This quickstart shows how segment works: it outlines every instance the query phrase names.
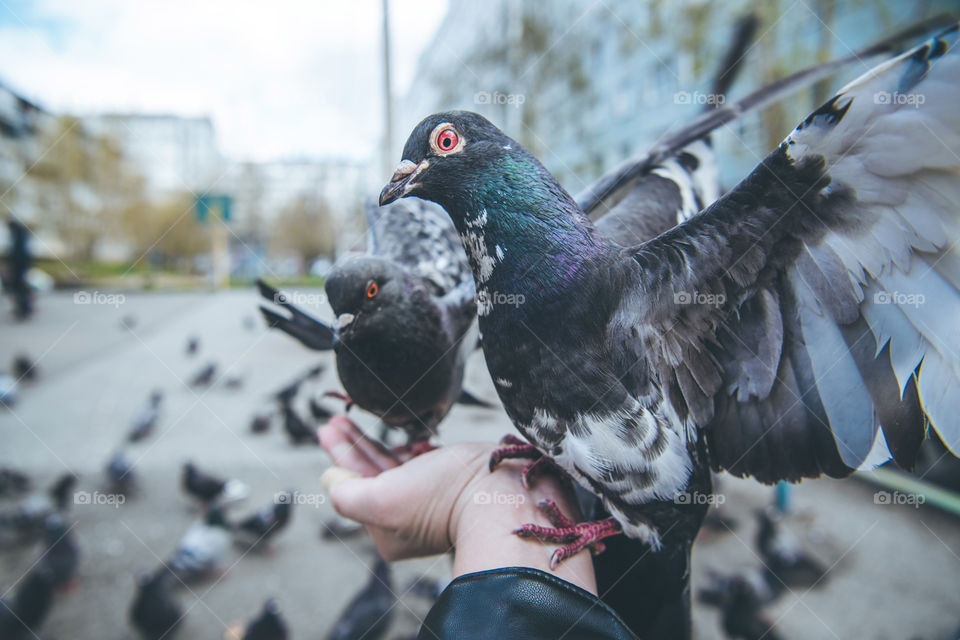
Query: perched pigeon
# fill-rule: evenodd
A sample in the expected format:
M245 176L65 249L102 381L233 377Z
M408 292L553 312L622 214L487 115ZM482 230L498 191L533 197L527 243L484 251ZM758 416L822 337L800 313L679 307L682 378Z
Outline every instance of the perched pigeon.
M44 567L39 566L32 569L17 586L12 598L0 601L0 637L4 640L24 640L37 638L40 629L53 603L54 595L54 587L51 575Z
M242 636L242 640L287 640L289 633L287 625L281 616L278 604L275 599L270 599L265 602L262 613L255 619L250 622Z
M210 362L198 371L191 379L189 383L191 387L208 387L213 381L218 368L216 363Z
M191 462L184 463L182 478L182 487L186 493L203 503L208 505L214 502L223 503L231 502L245 498L248 493L248 487L238 480L224 480L201 471Z
M294 500L294 494L290 491L282 491L275 495L273 503L265 507L254 514L240 521L236 526L237 533L245 538L244 542L250 546L257 547L266 545L273 537L287 526L291 517Z
M163 567L152 574L141 574L137 580L137 592L130 609L129 616L131 622L144 640L157 640L173 638L185 613L173 593L174 575Z
M554 554L554 562L621 531L658 549L677 522L698 528L710 492L710 467L771 482L826 475L841 477L892 456L911 467L928 421L952 451L960 451L960 372L950 355L960 349L951 321L960 313L960 262L951 247L960 239L955 201L959 200L960 112L952 108L960 85L956 26L926 44L869 72L813 113L746 180L699 214L637 247L623 248L599 234L581 209L529 152L479 115L463 112L436 113L420 123L407 141L400 166L380 196L384 206L403 196L419 196L441 204L455 223L475 275L484 354L501 399L514 424L538 450L602 498L613 519L564 527L523 526L520 534L567 544ZM523 305L502 304L494 294L506 291L524 295ZM936 310L922 306L920 297L936 301ZM877 100L880 92L905 98Z
M172 557L167 561L166 566L184 583L207 577L219 567L224 556L231 546L232 536L231 526L226 520L221 508L215 507L209 510L203 519L191 524L181 539Z
M396 600L396 596L392 589L392 572L389 563L378 557L372 570L370 579L364 588L354 596L342 613L327 636L328 640L379 640L385 636L390 624Z
M45 568L49 573L50 579L55 587L65 587L70 584L74 577L79 563L80 554L79 549L71 529L59 515L54 514L46 517L43 546L40 556L39 565Z
M140 441L150 435L153 431L159 419L163 397L163 393L158 390L154 390L151 394L146 405L139 410L134 419L132 428L128 436L128 441L132 443Z
M348 397L355 405L380 417L383 423L406 430L412 443L427 440L461 395L465 360L476 346L474 284L452 225L441 209L424 201L407 201L383 208L367 207L370 240L367 254L340 261L327 276L325 290L337 319L335 328L327 326L288 303L283 294L260 282L262 296L289 309L289 318L261 306L269 325L283 330L312 349L336 351L338 375Z
M110 491L117 494L126 495L136 483L136 476L133 465L126 456L123 450L118 450L107 463L105 473Z

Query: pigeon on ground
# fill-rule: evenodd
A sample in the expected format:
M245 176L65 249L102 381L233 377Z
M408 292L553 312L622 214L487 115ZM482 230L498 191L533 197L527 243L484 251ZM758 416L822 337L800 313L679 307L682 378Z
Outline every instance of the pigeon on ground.
M213 381L218 368L216 363L210 362L198 371L191 379L189 385L192 387L208 387Z
M911 467L928 421L952 451L960 451L960 371L949 355L960 348L950 321L960 313L960 263L952 247L960 238L956 202L960 197L956 149L960 142L960 112L949 108L959 96L960 76L954 27L925 44L867 73L809 116L746 180L699 214L637 247L620 247L598 233L580 207L529 152L477 113L451 112L429 116L411 133L396 173L380 195L383 206L408 195L430 199L443 206L455 223L475 276L484 355L501 400L515 425L534 447L599 496L613 517L602 522L521 527L518 534L566 544L554 554L553 563L622 531L658 550L675 529L698 528L710 495L710 467L771 482L827 475L840 478L892 456L903 466ZM498 291L524 295L523 305L503 304ZM936 311L920 303L936 299ZM875 99L882 92L898 99Z
M771 583L778 583L787 587L804 588L808 589L822 584L827 574L828 568L821 562L804 551L799 542L783 525L783 514L770 507L758 511L758 521L759 525L755 540L756 547L767 570L772 574Z
M53 581L48 571L44 567L38 566L32 569L16 587L13 597L0 601L0 637L4 640L32 640L39 637L39 632L52 606L54 597L54 588Z
M249 491L245 484L236 479L225 480L209 474L199 469L191 462L184 463L182 478L182 487L187 494L206 505L213 503L223 504L243 499L248 495Z
M195 355L199 352L200 346L200 340L198 336L190 336L187 341L186 345L185 352L187 356L191 356Z
M15 377L0 372L0 406L5 407L13 407L17 402L19 398L19 386Z
M772 622L764 615L762 608L770 599L768 588L762 581L758 582L742 575L724 576L713 576L712 584L697 595L702 602L721 608L722 624L727 637L732 640L778 640L782 637L777 633Z
M106 466L105 473L107 480L107 485L111 493L123 495L127 495L136 483L136 476L133 465L127 457L123 450L118 450L110 459Z
M12 368L14 376L20 381L27 382L31 382L35 381L38 373L38 369L36 363L31 360L27 355L19 354L14 358Z
M163 399L163 393L158 390L154 390L151 394L146 405L141 408L135 416L131 430L128 436L128 441L132 443L138 442L151 434L155 428L160 416Z
M161 567L157 571L140 575L137 579L137 592L130 608L129 617L132 624L144 640L172 639L185 613L172 591L176 578L165 568Z
M315 429L305 421L290 403L284 403L281 409L283 417L283 423L285 431L294 445L298 445L306 443L311 444L320 444Z
M231 526L227 521L221 508L215 506L207 512L204 518L191 524L181 539L176 550L166 565L179 581L185 583L208 577L220 567L224 556L231 546L232 538Z
M5 497L24 493L30 489L31 485L30 479L26 474L11 468L2 468L0 471L0 497Z
M273 417L273 410L265 410L256 413L251 421L250 428L251 432L257 434L264 433L270 429Z
M433 204L421 201L409 201L382 208L367 206L367 216L370 238L366 255L349 257L336 265L327 277L325 290L336 317L335 327L328 326L291 305L283 294L260 282L261 295L288 310L288 317L261 306L269 325L285 331L312 349L335 351L339 378L351 402L379 417L384 423L407 431L411 443L428 440L436 431L436 427L462 395L463 370L467 357L476 347L474 284L455 231L443 211Z
M393 616L393 610L396 603L396 596L392 588L392 571L389 563L378 557L371 572L371 576L365 587L355 595L335 623L328 636L328 640L379 640L385 636Z
M303 384L309 380L318 378L325 370L325 366L321 364L314 367L297 376L296 378L273 393L274 398L282 405L293 401L297 396Z
M363 524L336 514L331 518L322 523L320 533L322 539L329 541L343 541L366 533L366 528Z
M14 519L17 527L23 534L29 534L43 530L48 516L67 513L74 502L74 491L78 478L72 473L68 472L60 475L54 483L46 492L29 495L19 503Z
M271 539L286 527L291 518L295 494L291 491L283 491L276 494L272 503L246 518L241 520L236 526L237 535L243 538L242 543L250 547L262 547L268 544Z
M236 640L286 640L289 636L289 631L286 623L280 613L279 605L275 599L271 598L266 601L260 615L249 623L246 628L235 634Z
M80 557L80 551L71 529L59 515L53 514L46 518L43 545L38 564L46 569L54 587L61 588L67 587L75 577Z
M321 423L324 423L334 416L334 412L322 405L316 397L311 397L308 403L309 409L312 416L315 420Z
M434 578L427 575L423 575L410 583L405 590L404 593L423 598L433 603L437 600L444 589L444 585Z

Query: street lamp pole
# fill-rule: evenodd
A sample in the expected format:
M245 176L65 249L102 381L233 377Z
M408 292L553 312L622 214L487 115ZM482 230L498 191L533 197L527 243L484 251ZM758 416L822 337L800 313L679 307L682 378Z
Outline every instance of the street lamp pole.
M392 166L396 161L392 152L393 131L391 73L391 58L389 12L389 0L382 0L382 7L383 23L382 27L383 47L384 117L384 142L382 150L383 175L388 177L392 172Z

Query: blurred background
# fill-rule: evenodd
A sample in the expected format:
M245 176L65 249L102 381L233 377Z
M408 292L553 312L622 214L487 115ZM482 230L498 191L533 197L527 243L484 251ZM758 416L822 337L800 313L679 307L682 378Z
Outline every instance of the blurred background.
M711 79L739 18L753 11L761 24L728 99L734 99L803 67L850 53L921 18L960 10L957 2L934 0L728 0L553 0L380 0L262 3L240 1L4 0L0 3L0 217L23 225L0 225L0 256L13 256L20 232L29 248L32 314L18 314L13 296L6 296L0 320L0 467L25 473L31 489L0 491L0 534L23 508L22 501L76 473L75 491L116 496L107 466L122 451L135 471L138 487L122 504L72 503L67 524L82 551L75 585L57 598L40 638L135 638L127 619L138 575L177 550L179 537L197 517L180 485L181 464L189 458L220 477L241 479L249 491L236 515L249 515L287 487L312 495L268 554L237 552L222 561L218 576L178 596L185 611L183 637L221 638L233 621L251 618L269 595L277 597L297 637L323 637L368 577L373 547L366 539L323 540L333 514L318 485L327 460L316 448L293 448L282 435L251 433L252 420L280 421L275 394L317 366L297 409L309 417L306 400L338 385L331 357L314 354L262 325L252 284L258 277L317 296L304 307L329 318L322 294L323 277L338 258L365 245L364 205L375 198L398 161L406 137L421 117L452 107L480 112L532 151L571 193L690 120L706 105ZM956 497L943 498L953 510L881 499L869 484L816 481L778 498L797 536L822 552L819 561L838 575L791 592L770 611L786 638L948 638L955 631L960 604L960 530ZM722 184L733 186L811 110L878 60L868 60L716 133ZM756 510L778 499L772 490L746 481L723 480L729 520L698 552L698 573L756 563ZM406 587L425 575L443 584L449 574L444 558L397 565L395 583L401 596L386 637L400 637L415 630L431 600ZM39 556L23 550L44 542L42 532L0 538L0 597L9 600ZM444 441L499 437L512 429L502 413L459 407L444 424ZM157 391L163 396L155 431L145 442L123 444ZM722 637L720 612L696 604L697 638ZM480 357L468 370L471 387L496 400Z

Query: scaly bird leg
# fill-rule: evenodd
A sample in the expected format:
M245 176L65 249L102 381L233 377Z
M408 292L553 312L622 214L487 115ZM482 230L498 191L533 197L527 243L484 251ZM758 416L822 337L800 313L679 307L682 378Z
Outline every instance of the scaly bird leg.
M565 477L564 473L550 457L544 455L540 450L517 437L509 434L501 439L500 443L501 447L495 450L490 456L489 467L492 472L505 459L526 459L533 460L521 470L521 482L524 488L529 489L533 478L548 470L552 470Z
M563 560L589 547L595 555L604 552L605 546L600 540L623 532L619 524L613 517L599 521L576 523L562 513L556 504L550 500L541 500L537 506L547 517L553 526L552 528L533 524L525 524L513 531L522 538L534 538L541 541L565 545L554 551L551 557L551 569L555 568Z

